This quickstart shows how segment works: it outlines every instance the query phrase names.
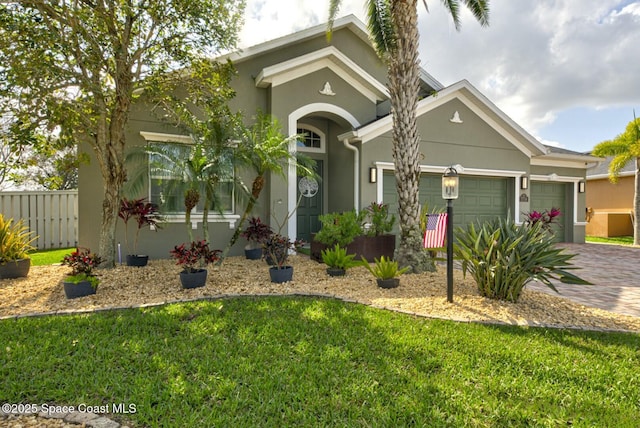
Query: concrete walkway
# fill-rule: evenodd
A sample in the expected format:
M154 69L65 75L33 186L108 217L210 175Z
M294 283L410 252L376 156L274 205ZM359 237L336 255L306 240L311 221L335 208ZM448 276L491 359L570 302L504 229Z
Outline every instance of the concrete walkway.
M618 313L640 317L640 248L624 246L586 243L588 244L560 244L569 253L577 255L572 259L573 265L582 268L571 272L578 276L593 283L593 286L563 284L559 283L555 284L560 294L556 293L543 284L537 283L531 283L526 286L527 289L535 290L566 298L581 304L599 308Z

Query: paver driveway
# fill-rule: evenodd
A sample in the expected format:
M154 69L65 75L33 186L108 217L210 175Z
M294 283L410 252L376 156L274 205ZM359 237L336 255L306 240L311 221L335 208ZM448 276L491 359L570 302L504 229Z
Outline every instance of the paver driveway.
M640 317L640 248L623 246L585 243L587 244L560 244L568 252L576 255L572 263L582 269L572 271L580 277L593 283L593 286L573 285L559 283L555 284L560 293L560 296L585 305L601 308L614 312L636 316ZM529 283L526 288L548 293L553 295L557 295L554 291L539 283Z

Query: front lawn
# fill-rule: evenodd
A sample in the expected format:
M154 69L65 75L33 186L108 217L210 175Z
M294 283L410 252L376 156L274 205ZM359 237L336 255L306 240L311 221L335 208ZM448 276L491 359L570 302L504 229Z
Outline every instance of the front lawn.
M69 316L52 316L0 321L0 396L5 402L70 405L134 405L136 413L123 416L132 426L184 427L207 426L380 426L479 427L636 426L640 417L640 336L636 334L590 332L473 324L426 319L329 299L278 297L254 298L249 297Z
M60 263L65 255L68 254L74 250L74 248L67 248L63 249L56 249L36 251L29 254L29 258L31 258L31 265L34 266L48 265Z
M586 242L597 243L613 244L618 245L633 245L633 236L612 237L604 238L606 237L586 236Z

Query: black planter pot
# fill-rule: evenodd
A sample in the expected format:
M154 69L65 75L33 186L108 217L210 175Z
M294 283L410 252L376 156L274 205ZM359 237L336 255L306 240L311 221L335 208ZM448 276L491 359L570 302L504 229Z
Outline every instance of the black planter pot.
M203 287L206 283L207 275L207 269L199 269L193 272L184 271L180 272L180 280L183 288L188 289Z
M245 249L245 255L246 259L255 260L259 260L262 256L262 248L255 248L251 249Z
M126 255L126 266L141 267L146 266L148 262L148 258L150 258L146 255Z
M333 277L336 276L344 276L346 272L346 270L345 269L337 268L327 268L326 271L328 275Z
M276 266L272 266L269 271L270 273L271 282L278 283L282 283L287 282L292 280L293 274L293 266L286 266L279 268Z
M377 284L379 287L389 289L398 287L400 282L400 278L396 278L384 279L377 278Z
M27 258L13 261L8 261L0 264L0 279L9 279L14 278L27 277L30 267L31 263L31 259Z
M86 296L95 294L96 290L89 281L81 281L77 283L63 281L64 291L67 299L72 299Z

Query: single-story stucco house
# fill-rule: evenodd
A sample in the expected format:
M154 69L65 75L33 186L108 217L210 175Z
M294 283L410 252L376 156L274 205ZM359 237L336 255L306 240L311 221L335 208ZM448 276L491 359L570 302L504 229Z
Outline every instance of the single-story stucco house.
M613 157L607 157L605 161L587 170L587 187L586 200L587 220L586 235L602 237L633 236L635 180L636 162L630 162L620 171L618 183L610 183L608 170Z
M352 15L336 20L331 43L327 42L324 24L248 48L224 57L232 60L238 73L232 84L237 94L231 103L232 111L242 110L249 116L259 109L278 118L287 134L306 133L307 138L293 147L317 160L321 179L318 192L313 198L303 198L300 206L296 207L299 191L295 169L290 169L287 178L271 177L254 213L275 226L274 217L283 222L288 212L293 213L281 231L291 237L306 239L319 228L318 215L325 213L364 208L373 201L388 203L395 212L397 201L393 172L390 106L385 65L380 61L370 43L366 26ZM519 223L527 211L560 208L562 212L558 241L585 242L585 195L579 191L584 187L587 166L599 159L582 154L546 147L510 118L465 79L446 88L422 69L419 102L417 110L421 155L421 200L431 208L446 206L441 197L441 175L451 165L460 165L460 197L455 203L455 225L464 225L475 220L510 215ZM80 168L79 241L82 246L98 249L102 183L98 168L88 164ZM127 139L130 146L176 142L188 143L190 139L154 118L145 104L137 103L131 113ZM183 214L177 211L169 214L162 231L142 231L139 251L156 258L166 258L174 245L187 241ZM241 208L237 196L230 191L223 214L212 213L209 220L214 248L223 248L237 227ZM197 211L193 218L194 235L202 236L201 214ZM157 203L159 189L150 188L147 195ZM246 242L238 242L232 254L239 254ZM119 223L118 237L122 241L122 227Z

